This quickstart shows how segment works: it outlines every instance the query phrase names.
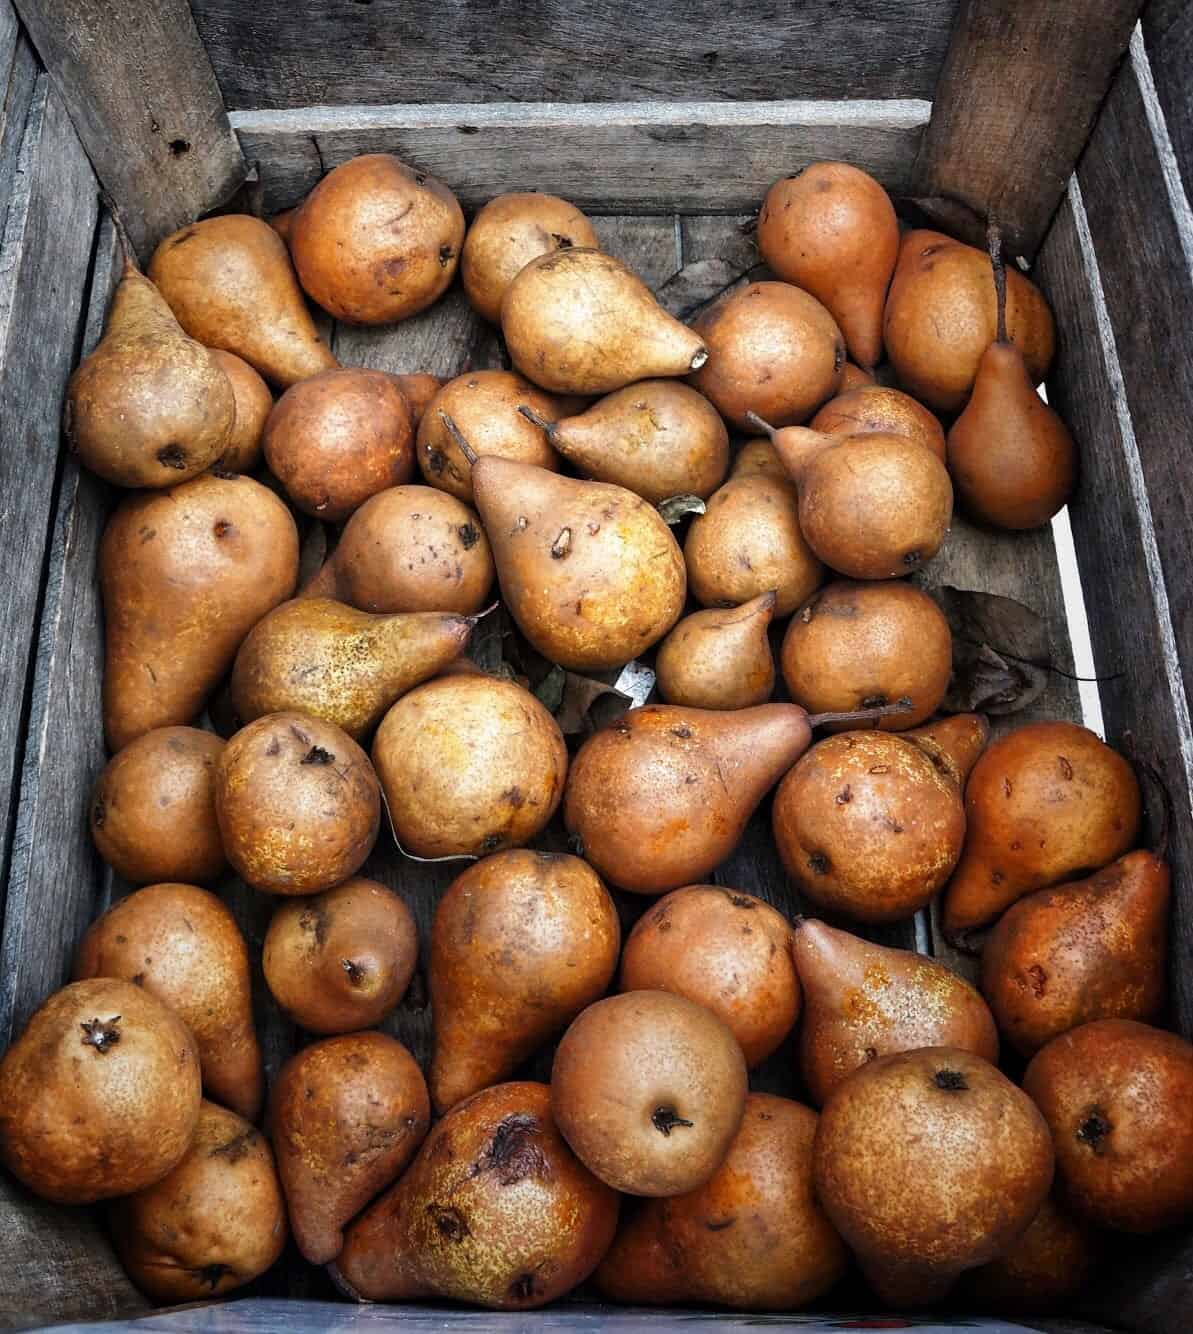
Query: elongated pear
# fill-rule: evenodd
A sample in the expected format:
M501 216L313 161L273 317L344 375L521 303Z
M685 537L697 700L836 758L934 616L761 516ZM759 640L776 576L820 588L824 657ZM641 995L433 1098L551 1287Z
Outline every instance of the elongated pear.
M770 699L775 683L775 665L767 631L775 612L777 593L772 589L735 608L698 611L681 620L661 644L656 657L656 678L661 695L668 703L706 709L738 709L764 704Z
M318 334L304 300L284 242L268 223L245 214L227 214L204 219L174 232L160 243L151 261L149 274L185 331L207 347L226 350L243 358L270 382L283 388L339 364Z
M298 533L287 507L267 488L249 477L205 474L170 490L129 495L112 515L101 542L99 560L106 643L103 696L104 726L113 752L155 727L190 724L233 660L243 638L268 611L293 594L298 574Z
M574 247L547 253L527 264L510 283L501 302L501 324L509 353L518 370L545 389L557 393L591 395L608 393L638 380L661 376L682 376L703 366L709 354L701 337L662 310L645 284L618 260L593 248Z
M1104 1018L1156 1022L1164 1003L1170 876L1166 863L1150 851L1133 851L1090 877L1031 894L1012 905L995 926L983 947L981 986L1003 1034L1022 1054L1030 1056L1055 1037L1080 1025Z
M915 952L883 947L814 919L796 919L791 950L805 998L799 1041L800 1074L813 1101L822 1106L837 1087L858 1069L877 1058L922 1047L947 1046L968 1051L996 1064L1000 1048L992 1013L975 988L942 964Z
M621 485L655 504L675 495L693 494L706 499L724 481L729 462L729 436L723 420L707 398L690 387L673 380L653 379L633 384L607 395L582 413L550 423L531 409L522 408L524 415L545 429L549 444L593 480Z
M213 353L185 334L155 286L141 273L126 253L122 277L110 304L104 335L94 351L77 368L68 384L63 430L83 464L107 481L126 487L161 487L174 485L202 472L220 457L230 440L237 413L233 387Z
M686 591L684 558L668 526L649 502L617 485L563 477L534 466L487 455L473 462L472 478L476 504L489 537L505 603L527 639L546 658L576 672L615 668L636 657L670 630L682 612Z
M1019 348L1008 339L1006 313L1007 293L1000 238L992 227L990 246L997 305L997 335L979 361L969 402L949 431L947 447L950 473L963 506L980 522L1017 531L1045 525L1065 505L1076 481L1077 460L1074 439L1057 413L1040 398Z
M239 718L246 723L269 713L291 710L333 721L357 741L371 732L391 705L409 689L434 675L462 652L474 624L473 618L438 612L373 615L327 598L299 598L282 604L258 623L239 648L231 679L232 698Z

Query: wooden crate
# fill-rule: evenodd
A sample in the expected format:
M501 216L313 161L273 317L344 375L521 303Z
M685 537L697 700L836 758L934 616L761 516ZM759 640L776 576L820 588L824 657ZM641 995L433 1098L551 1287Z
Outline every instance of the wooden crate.
M102 764L100 616L94 558L113 494L60 450L58 420L65 381L79 354L95 342L116 276L114 238L99 199L100 186L124 209L143 257L166 232L217 206L252 173L255 198L269 210L293 203L330 167L362 151L389 150L448 181L468 208L505 189L538 188L563 194L593 213L602 243L656 287L693 260L717 257L744 271L757 259L741 224L774 178L824 156L851 160L957 229L993 206L1056 309L1060 352L1048 391L1080 441L1083 472L1071 516L1107 735L1154 762L1175 800L1172 1021L1193 1038L1193 741L1187 700L1193 665L1193 582L1187 572L1193 502L1186 446L1193 409L1193 0L874 0L763 1L747 6L712 0L527 5L494 0L41 0L0 0L0 393L2 397L0 647L0 880L0 1049L66 973L79 932L122 888L103 873L85 835L86 796ZM0 1325L111 1317L146 1308L118 1267L95 1216L42 1205L0 1174ZM1073 661L1054 534L993 535L959 521L924 580L1015 596L1045 617L1056 666L1071 673ZM1094 1325L1170 1334L1193 1328L1193 1240L1187 1232L1118 1245L1085 1307ZM345 364L449 374L498 362L499 344L457 292L397 329L329 328L334 351ZM716 878L797 911L772 845L765 811ZM404 893L423 933L452 868L413 865L383 846L366 869ZM425 989L416 984L387 1027L425 1059L431 1029ZM296 1039L258 980L256 999L271 1076ZM328 1297L321 1274L293 1265L258 1282L257 1296ZM1058 672L1028 716L1082 718L1077 684ZM926 914L875 938L955 958ZM231 881L222 889L258 946L270 908L265 898ZM792 1052L785 1048L761 1070L758 1087L792 1092ZM333 1323L325 1308L311 1308L310 1325Z

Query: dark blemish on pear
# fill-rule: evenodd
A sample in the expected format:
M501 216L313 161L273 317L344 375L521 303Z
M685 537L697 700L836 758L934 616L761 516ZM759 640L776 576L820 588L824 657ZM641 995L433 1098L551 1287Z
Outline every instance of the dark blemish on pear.
M827 874L830 866L829 858L825 854L817 852L810 855L808 859L808 866L814 873L820 875Z
M196 1276L200 1283L206 1285L214 1291L226 1273L230 1272L229 1267L217 1262L191 1270Z
M725 1230L733 1225L736 1220L735 1216L727 1219L714 1221L710 1220L706 1221L705 1226L708 1231L717 1232Z
M471 1235L469 1227L459 1212L453 1208L429 1204L426 1210L432 1215L437 1231L448 1241L459 1242Z
M1076 1137L1079 1142L1088 1146L1096 1155L1101 1156L1106 1152L1106 1140L1113 1128L1112 1124L1105 1118L1100 1109L1094 1108L1089 1111L1076 1132Z
M250 1127L209 1152L209 1157L224 1157L231 1163L235 1163L247 1156L257 1138L258 1133L254 1128Z
M119 1014L106 1021L96 1018L83 1022L79 1025L83 1029L82 1045L93 1047L98 1053L103 1054L119 1042L121 1034L117 1026L121 1018Z
M334 762L335 756L324 748L314 744L300 762L301 765L328 765Z
M749 910L755 909L757 905L752 899L746 896L738 894L730 894L729 897L731 904L736 907Z
M969 1087L963 1073L945 1068L937 1071L934 1077L934 1082L938 1088L944 1091L966 1091Z
M95 801L92 811L92 822L97 829L103 828L106 817L106 807L102 798Z
M476 527L469 522L459 526L458 533L461 543L466 550L471 549L479 540L479 533Z
M483 852L492 852L501 847L503 840L503 835L496 832L490 832L483 837L481 844L481 848Z
M213 534L217 539L225 537L232 529L232 524L225 520L218 520L213 527Z
M680 739L688 739L692 736L692 732L689 727L681 725L677 727L670 729L672 735Z
M157 460L165 467L177 470L183 470L186 466L186 455L181 445L177 443L170 443L157 452Z
M341 966L346 975L350 986L357 987L363 985L367 975L367 971L362 965L344 957L341 961Z
M848 804L852 799L851 787L847 784L835 798L835 804L840 805Z
M454 255L454 251L451 245L445 243L440 248L438 254L438 259L441 267L446 267Z
M1073 777L1073 768L1070 761L1065 756L1058 756L1058 762L1063 776L1066 781L1071 781Z
M503 1119L496 1128L491 1142L473 1169L472 1176L487 1171L496 1173L501 1185L512 1185L528 1177L543 1177L549 1174L545 1155L534 1139L540 1130L540 1125L536 1117L528 1114L514 1114Z
M512 1300L522 1302L528 1301L535 1296L535 1275L531 1273L523 1273L512 1282L509 1288L509 1295Z

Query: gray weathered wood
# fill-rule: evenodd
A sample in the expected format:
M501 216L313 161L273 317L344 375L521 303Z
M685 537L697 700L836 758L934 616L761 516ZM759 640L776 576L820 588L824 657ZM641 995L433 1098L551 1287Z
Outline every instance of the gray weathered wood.
M195 18L230 108L393 102L585 101L688 97L735 100L793 97L930 97L945 50L956 0L905 0L895 8L881 0L808 0L798 5L769 0L745 8L707 0L658 0L648 5L610 5L598 0L531 6L512 0L376 0L329 4L322 0L192 0Z
M2 93L0 100L0 229L3 225L16 179L16 163L38 72L36 57L27 39L19 31L15 13L6 0L0 0L0 89Z
M297 203L327 170L360 153L388 151L449 183L468 209L504 191L533 189L565 196L583 208L613 213L730 212L756 209L772 181L818 159L844 157L871 172L894 192L905 192L929 106L922 100L849 102L742 102L469 104L307 107L292 111L237 111L231 116L247 160L259 163L266 207L270 212Z
M1033 256L1047 229L1143 5L1143 0L1102 0L1093 6L1082 0L962 0L935 96L931 120L915 168L915 195L959 201L984 219L992 211L1002 223L1009 245L1018 255Z
M98 178L121 210L142 261L162 237L219 204L241 184L246 168L228 124L219 88L185 0L158 0L149 6L126 0L17 0L17 9L95 167Z
M1144 11L1143 31L1159 100L1167 120L1169 132L1186 190L1193 193L1193 4L1188 0L1153 0Z

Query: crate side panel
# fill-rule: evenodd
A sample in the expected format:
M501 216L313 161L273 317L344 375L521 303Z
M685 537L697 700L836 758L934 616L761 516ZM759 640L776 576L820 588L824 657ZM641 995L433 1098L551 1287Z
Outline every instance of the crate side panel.
M1167 120L1169 132L1186 191L1193 194L1193 4L1188 0L1152 0L1143 15L1143 34L1154 77L1157 94Z

